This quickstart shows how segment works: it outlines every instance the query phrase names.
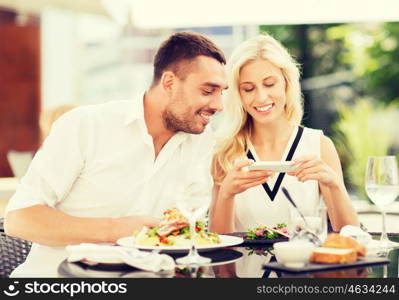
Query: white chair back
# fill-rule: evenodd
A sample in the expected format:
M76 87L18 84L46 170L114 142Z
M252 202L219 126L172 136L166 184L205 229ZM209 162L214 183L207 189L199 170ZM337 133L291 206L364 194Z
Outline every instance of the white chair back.
M28 151L18 151L12 150L7 153L7 158L15 177L19 178L23 177L28 169L33 157L34 152Z

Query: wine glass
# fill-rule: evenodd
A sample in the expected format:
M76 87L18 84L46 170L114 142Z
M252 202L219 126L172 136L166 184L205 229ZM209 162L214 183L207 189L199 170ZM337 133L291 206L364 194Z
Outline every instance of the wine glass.
M190 227L190 237L191 247L188 255L175 260L178 264L187 265L203 265L211 262L211 258L204 257L199 255L197 250L195 241L196 239L196 221L206 214L209 208L212 194L210 186L203 181L199 180L199 181L192 182L183 188L183 193L181 193L177 200L177 207L188 220Z
M399 243L392 242L388 238L386 230L386 206L392 203L396 199L399 194L399 183L398 168L396 158L393 156L372 156L368 158L365 179L365 186L366 192L371 201L378 206L381 211L382 217L382 230L379 245L380 254L385 255L386 251L390 248L399 246Z

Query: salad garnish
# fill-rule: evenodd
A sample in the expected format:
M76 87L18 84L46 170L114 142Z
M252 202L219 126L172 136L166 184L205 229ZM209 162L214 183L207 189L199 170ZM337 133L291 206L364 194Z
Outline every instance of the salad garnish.
M273 227L269 227L264 225L253 228L248 229L248 232L245 234L244 239L249 240L263 240L279 238L284 237L289 237L289 233L287 227L287 225L283 223L280 223Z

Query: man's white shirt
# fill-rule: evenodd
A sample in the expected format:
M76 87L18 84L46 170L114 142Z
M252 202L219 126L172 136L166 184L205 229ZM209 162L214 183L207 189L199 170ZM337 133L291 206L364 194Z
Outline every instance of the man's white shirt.
M79 107L65 114L55 122L49 136L35 156L26 174L21 180L16 192L6 208L6 212L39 204L50 206L72 216L87 217L120 217L132 215L138 215L160 217L165 210L176 206L178 188L197 180L205 181L208 189L212 188L210 169L214 143L214 135L209 127L204 133L196 135L178 132L166 143L156 159L152 137L148 133L144 118L143 93L131 101L118 101L97 105ZM57 266L68 255L63 247L48 247L34 243L25 263L16 269L12 275L29 277L44 276L57 276Z

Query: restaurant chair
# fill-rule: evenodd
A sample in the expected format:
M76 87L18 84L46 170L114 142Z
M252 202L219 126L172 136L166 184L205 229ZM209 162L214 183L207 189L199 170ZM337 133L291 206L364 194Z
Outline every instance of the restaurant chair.
M35 152L29 151L21 151L9 150L7 154L7 159L8 161L12 171L15 177L20 178L24 176L28 169L33 157L34 153Z
M0 278L10 277L9 276L14 269L19 265L25 261L26 257L30 250L31 242L22 239L16 238L11 237L5 234L4 229L3 223L3 219L1 217L0 222Z

